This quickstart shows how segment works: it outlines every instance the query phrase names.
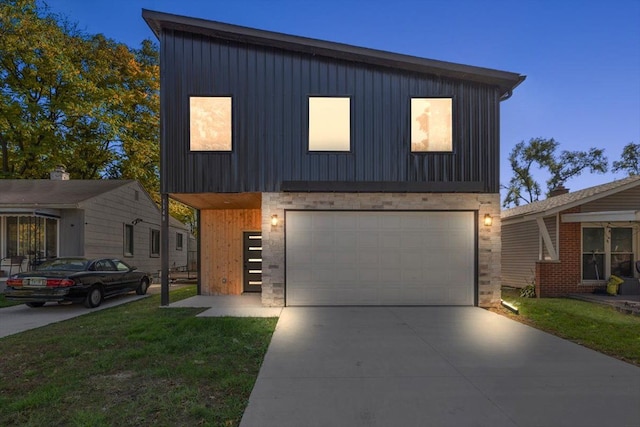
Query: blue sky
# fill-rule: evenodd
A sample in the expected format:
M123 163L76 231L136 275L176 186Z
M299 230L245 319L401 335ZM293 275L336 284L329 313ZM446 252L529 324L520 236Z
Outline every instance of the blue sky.
M501 183L507 184L511 174L507 159L508 155L515 143L535 137L554 138L561 143L560 150L587 150L591 147L605 148L610 163L619 158L623 146L630 142L640 143L640 0L519 0L514 1L472 0L180 0L45 0L53 12L61 13L88 33L100 33L136 48L144 38L156 39L140 15L143 8L195 17L440 60L522 73L528 77L501 106ZM572 191L620 178L622 174L591 175L587 172L565 183ZM547 177L538 173L537 178L543 182Z

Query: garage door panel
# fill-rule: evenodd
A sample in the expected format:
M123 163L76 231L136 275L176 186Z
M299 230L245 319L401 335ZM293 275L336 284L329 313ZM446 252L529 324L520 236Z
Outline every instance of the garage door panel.
M350 212L328 211L287 211L286 232L286 293L287 305L472 305L474 300L475 266L475 215L471 212L426 212L360 211Z

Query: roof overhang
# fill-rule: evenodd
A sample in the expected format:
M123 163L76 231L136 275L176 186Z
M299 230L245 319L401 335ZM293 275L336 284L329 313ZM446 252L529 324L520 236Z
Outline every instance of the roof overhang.
M169 196L173 199L194 208L202 210L217 209L261 209L262 197L261 193L170 193Z
M640 211L627 210L629 211L605 211L599 212L577 213L565 214L561 215L562 222L568 223L587 222L640 222Z
M55 209L45 209L23 208L14 208L0 207L0 216L33 216L49 218L60 218L61 214L59 210Z
M207 36L227 41L250 44L339 59L433 75L442 77L475 82L498 87L502 101L508 99L515 88L525 80L526 76L510 72L429 59L338 43L239 26L208 20L177 15L143 9L142 16L159 40L164 30L171 30Z

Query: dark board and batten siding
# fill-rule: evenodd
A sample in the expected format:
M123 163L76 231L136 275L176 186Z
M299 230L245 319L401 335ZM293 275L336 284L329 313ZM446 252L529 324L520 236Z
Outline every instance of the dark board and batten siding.
M499 189L499 90L492 86L311 55L273 48L217 40L209 37L166 29L161 35L162 134L163 192L175 193L280 191L282 182L358 182L433 183L470 183L481 192L497 193ZM189 152L189 96L233 96L233 149L231 153ZM308 97L313 96L351 96L351 153L308 153L307 148ZM453 97L453 153L411 154L410 149L410 97Z

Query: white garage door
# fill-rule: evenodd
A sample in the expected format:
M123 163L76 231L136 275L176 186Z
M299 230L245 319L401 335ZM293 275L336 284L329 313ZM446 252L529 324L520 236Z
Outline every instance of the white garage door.
M475 232L473 212L321 211L288 211L286 215L286 305L474 305L475 249Z

